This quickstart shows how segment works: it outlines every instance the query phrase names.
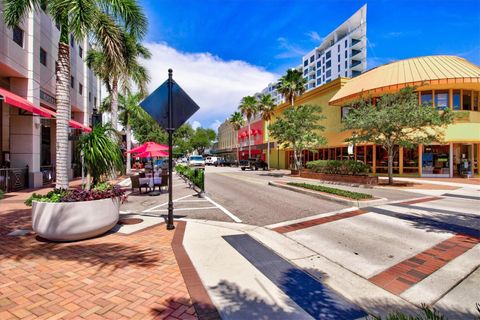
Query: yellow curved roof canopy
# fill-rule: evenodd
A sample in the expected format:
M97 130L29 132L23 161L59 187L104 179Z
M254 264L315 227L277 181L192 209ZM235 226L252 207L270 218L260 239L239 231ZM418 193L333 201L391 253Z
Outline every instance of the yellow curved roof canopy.
M329 102L332 105L339 105L347 100L368 95L378 95L384 92L400 89L407 86L420 86L425 84L474 83L480 84L480 67L462 58L455 56L438 55L413 58L394 62L380 66L349 80L332 98Z

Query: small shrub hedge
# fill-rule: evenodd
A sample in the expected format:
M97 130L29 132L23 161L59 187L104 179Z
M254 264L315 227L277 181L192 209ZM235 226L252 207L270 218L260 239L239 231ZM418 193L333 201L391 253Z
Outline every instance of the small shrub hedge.
M306 162L306 167L311 170L318 173L332 174L351 175L367 175L370 171L370 166L363 163L363 162L352 160L318 160L314 161Z
M179 174L183 176L192 182L192 183L203 191L204 189L204 170L200 169L193 169L189 167L182 165L178 165L175 167L175 171Z
M356 200L368 199L372 199L373 197L372 195L368 194L349 191L345 190L317 185L302 183L289 182L286 184L293 186L327 193L344 197Z

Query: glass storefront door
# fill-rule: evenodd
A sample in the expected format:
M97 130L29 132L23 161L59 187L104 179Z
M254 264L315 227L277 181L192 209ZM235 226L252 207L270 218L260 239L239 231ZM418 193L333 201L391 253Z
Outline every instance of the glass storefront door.
M423 145L422 164L422 176L444 176L448 177L450 173L450 145Z

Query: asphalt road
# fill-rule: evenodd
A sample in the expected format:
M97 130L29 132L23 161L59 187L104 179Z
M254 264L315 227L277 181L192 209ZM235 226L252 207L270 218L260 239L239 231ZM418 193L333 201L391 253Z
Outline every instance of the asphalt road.
M339 210L346 208L345 206L335 203L318 199L305 195L274 187L268 185L268 181L277 179L274 172L267 172L259 171L255 172L247 171L242 171L237 168L223 168L207 167L206 172L206 182L205 186L207 194L210 198L227 209L236 216L241 219L243 223L262 226L289 220L301 218L323 213Z

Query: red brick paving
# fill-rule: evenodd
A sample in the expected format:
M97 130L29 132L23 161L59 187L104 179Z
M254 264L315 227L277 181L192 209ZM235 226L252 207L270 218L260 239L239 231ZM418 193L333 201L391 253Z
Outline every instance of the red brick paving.
M153 227L130 236L111 234L79 242L65 243L54 243L37 241L34 234L18 237L6 235L13 230L31 228L31 212L22 202L29 196L30 192L18 192L10 194L0 202L0 320L13 319L198 319L195 310L171 246L174 232L166 231L164 225ZM49 191L45 188L42 193Z
M403 261L376 275L368 280L390 292L398 295L417 283L421 281L445 265L452 260L469 250L479 243L480 239L464 235L456 235L452 237L413 257Z
M286 226L278 227L271 230L281 233L285 233L299 230L312 227L318 225L343 219L349 218L366 213L368 211L360 210L356 210L352 211L346 212L324 217L323 217L306 221L292 224Z
M443 199L445 198L439 197L428 197L426 198L416 199L408 201L398 203L400 204L404 204L406 205L411 204L415 204L432 201Z

